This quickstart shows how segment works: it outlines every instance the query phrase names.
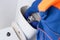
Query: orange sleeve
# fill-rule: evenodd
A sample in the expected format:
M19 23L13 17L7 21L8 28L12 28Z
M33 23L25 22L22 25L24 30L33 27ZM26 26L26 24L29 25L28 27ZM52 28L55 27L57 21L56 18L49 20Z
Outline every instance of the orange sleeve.
M39 3L38 8L39 11L45 11L57 1L55 0L41 0L43 1Z

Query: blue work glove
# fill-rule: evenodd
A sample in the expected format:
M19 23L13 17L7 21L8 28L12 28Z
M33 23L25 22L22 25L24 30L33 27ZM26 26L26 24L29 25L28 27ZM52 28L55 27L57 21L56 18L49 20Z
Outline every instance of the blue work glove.
M29 16L32 16L30 15L36 12L40 12L38 10L38 5L41 1L42 0L37 0L35 1L34 2L30 8L28 9L27 10L24 15L25 19L27 20ZM34 21L29 24L31 24L33 28L37 28L37 26L39 22L35 21Z

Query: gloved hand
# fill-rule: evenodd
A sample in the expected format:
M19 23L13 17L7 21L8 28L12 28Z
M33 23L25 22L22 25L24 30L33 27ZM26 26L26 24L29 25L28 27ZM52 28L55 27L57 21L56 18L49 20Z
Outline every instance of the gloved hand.
M28 9L27 10L24 15L25 19L27 20L29 16L32 16L30 15L36 12L40 12L38 10L38 5L41 1L42 0L37 0L35 1L34 2L30 8ZM35 21L34 21L30 23L32 26L32 27L37 28L37 26L39 22Z

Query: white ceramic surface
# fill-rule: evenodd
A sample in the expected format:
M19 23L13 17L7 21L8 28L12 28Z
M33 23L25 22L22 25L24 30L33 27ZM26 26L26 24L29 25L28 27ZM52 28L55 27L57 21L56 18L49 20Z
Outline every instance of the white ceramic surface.
M10 26L11 23L15 18L16 13L17 9L16 11L17 6L18 5L16 4L21 5L17 3L21 3L23 2L27 5L28 4L32 4L33 0L19 0L21 1L17 0L0 0L0 29L5 28L5 27ZM24 4L22 4L22 5L23 5Z

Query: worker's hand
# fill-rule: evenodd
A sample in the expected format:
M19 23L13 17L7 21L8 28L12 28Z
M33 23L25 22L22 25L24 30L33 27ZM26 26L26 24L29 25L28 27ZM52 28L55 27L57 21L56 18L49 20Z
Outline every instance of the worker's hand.
M33 28L37 29L37 26L39 22L38 21L34 21L33 18L29 20L31 20L30 22L28 19L31 15L32 17L32 15L34 11L30 11L30 9L28 10L27 11L24 16L25 18Z
M27 10L24 15L25 19L27 20L29 16L32 16L30 15L36 12L40 12L38 10L38 5L41 1L42 0L37 0L35 1L34 2L30 8L28 9ZM34 28L37 28L37 24L40 22L34 21L30 23Z

